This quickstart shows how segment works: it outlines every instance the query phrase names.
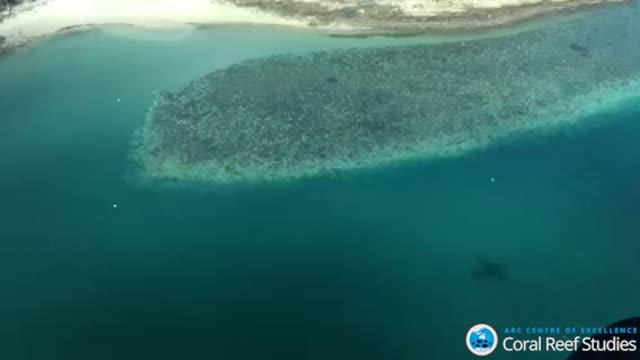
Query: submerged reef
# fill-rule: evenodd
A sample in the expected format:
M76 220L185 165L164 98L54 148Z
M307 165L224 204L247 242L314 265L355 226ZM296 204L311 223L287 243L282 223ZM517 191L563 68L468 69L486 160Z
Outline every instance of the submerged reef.
M134 154L147 179L199 181L221 183L286 179L390 163L396 160L460 154L526 130L555 128L640 97L640 14L634 9L611 9L545 28L498 38L452 43L329 51L302 55L283 55L246 61L209 74L176 92L161 92L147 118Z

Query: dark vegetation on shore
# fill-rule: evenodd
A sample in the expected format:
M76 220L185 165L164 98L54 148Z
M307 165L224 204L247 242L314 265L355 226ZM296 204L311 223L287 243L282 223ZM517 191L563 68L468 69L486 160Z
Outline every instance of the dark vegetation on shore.
M0 21L1 23L4 18L3 12L18 4L22 2L24 0L0 0ZM1 49L2 45L6 42L6 38L4 36L0 35L0 53L2 53Z
M0 10L5 10L19 4L23 2L25 0L0 0Z
M6 18L10 15L10 10L14 7L22 3L36 1L34 0L0 0L0 23ZM5 47L6 37L0 34L0 56L8 51Z
M3 12L10 10L14 7L20 4L27 2L32 2L36 0L0 0L0 23L6 15L3 15ZM1 44L2 40L0 37L0 42Z

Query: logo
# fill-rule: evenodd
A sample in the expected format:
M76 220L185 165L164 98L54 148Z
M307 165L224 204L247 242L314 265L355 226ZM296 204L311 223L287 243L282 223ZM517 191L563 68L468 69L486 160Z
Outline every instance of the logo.
M498 337L496 331L491 326L484 324L477 324L469 329L466 335L465 342L470 352L478 356L486 356L494 352L498 345Z

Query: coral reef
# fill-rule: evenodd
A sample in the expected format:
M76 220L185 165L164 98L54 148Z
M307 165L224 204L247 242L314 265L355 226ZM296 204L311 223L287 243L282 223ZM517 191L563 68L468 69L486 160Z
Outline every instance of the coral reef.
M571 124L586 116L640 96L640 44L636 37L640 32L640 17L634 9L616 8L596 13L590 17L500 38L454 43L330 51L299 56L284 55L246 61L209 74L176 92L162 92L148 116L135 154L147 178L215 182L285 179L354 168L374 166L401 159L459 154L525 130L553 128L562 124Z

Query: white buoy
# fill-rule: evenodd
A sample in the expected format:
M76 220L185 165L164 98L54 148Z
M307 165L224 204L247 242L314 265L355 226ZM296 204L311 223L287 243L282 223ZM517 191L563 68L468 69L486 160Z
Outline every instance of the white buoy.
M117 208L118 206L119 205L115 203L111 206L114 208Z
M119 103L122 101L120 100L122 99L118 98L115 100Z
M496 180L493 176L490 180L493 184Z

